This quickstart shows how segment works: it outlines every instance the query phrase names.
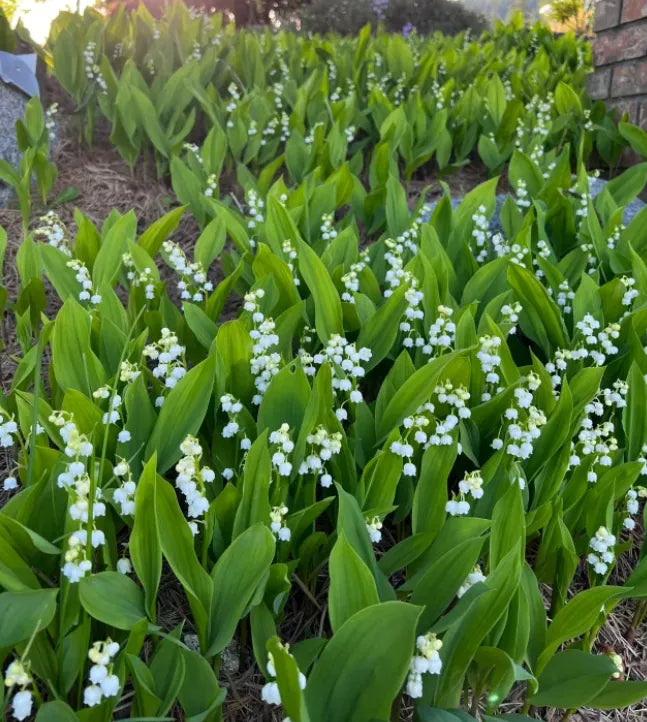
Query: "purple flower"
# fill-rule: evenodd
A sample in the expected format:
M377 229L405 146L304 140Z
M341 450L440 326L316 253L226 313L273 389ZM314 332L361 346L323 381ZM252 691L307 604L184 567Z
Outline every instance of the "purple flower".
M373 10L375 14L378 19L383 21L386 17L386 10L389 4L389 0L373 0Z
M407 22L403 28L402 33L405 38L408 38L409 36L415 29L414 25L410 22Z

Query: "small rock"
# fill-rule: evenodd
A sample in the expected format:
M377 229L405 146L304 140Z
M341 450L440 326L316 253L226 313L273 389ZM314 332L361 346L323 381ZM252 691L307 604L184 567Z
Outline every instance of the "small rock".
M199 651L200 649L199 639L197 634L186 633L183 638L184 643L190 650L195 651Z
M0 159L4 160L14 167L18 166L21 155L16 142L15 126L17 121L23 118L26 105L29 99L26 95L17 89L0 81ZM0 180L0 207L6 207L13 194L13 188Z
M238 673L240 668L240 650L238 641L234 639L230 644L226 646L222 653L221 660L221 669L223 673L230 676Z

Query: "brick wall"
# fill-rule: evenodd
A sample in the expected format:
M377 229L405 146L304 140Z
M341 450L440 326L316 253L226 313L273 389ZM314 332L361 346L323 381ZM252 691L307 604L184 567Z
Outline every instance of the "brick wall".
M630 122L639 124L647 129L647 0L599 0L597 4L594 24L595 36L593 43L593 59L596 71L588 77L588 89L593 99L605 100L607 105L616 109L620 115L627 113Z

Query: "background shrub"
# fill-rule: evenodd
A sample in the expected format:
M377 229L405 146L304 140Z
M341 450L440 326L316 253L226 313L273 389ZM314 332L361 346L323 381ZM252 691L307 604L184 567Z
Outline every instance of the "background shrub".
M381 18L388 32L400 32L407 27L414 27L419 34L428 34L438 31L451 35L467 30L477 33L481 32L488 26L485 17L465 8L461 3L450 0L391 0L387 3L374 0L314 0L301 8L299 15L303 29L310 32L350 34L357 33L364 24L370 23L376 24Z

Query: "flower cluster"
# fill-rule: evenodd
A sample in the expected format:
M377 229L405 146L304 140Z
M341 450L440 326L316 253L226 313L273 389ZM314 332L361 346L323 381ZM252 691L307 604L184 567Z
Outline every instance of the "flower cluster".
M290 428L287 423L283 423L280 428L271 432L269 436L269 441L273 448L271 450L272 456L271 458L272 466L279 476L289 477L292 472L292 464L288 457L294 450L294 442L292 441Z
M93 290L93 286L89 271L83 262L77 259L72 259L65 264L75 271L75 277L77 281L81 286L81 290L79 293L78 298L83 301L88 300L94 305L101 303L101 295L95 290Z
M123 402L122 397L107 386L103 386L93 391L93 397L98 400L102 400L109 399L109 410L102 415L102 423L106 425L115 424L121 420L121 413L120 409ZM119 443L127 443L131 438L130 431L123 429L117 433Z
M453 312L451 308L440 304L437 309L438 316L429 328L429 337L427 343L423 345L422 350L424 354L434 357L451 348L455 342L456 325L451 319Z
M33 231L36 236L43 237L50 246L57 248L67 256L71 256L72 252L69 246L69 241L66 229L61 219L55 211L51 210L39 218L40 225Z
M242 411L243 407L241 402L230 394L224 394L220 399L221 408L227 414L229 421L223 428L222 433L223 438L232 438L240 433L240 425L238 421L238 414ZM245 434L240 441L240 448L244 451L248 451L251 447L251 441ZM231 477L228 472L225 476L230 478L233 477L233 470L228 470L231 471Z
M383 256L389 267L385 275L385 280L388 286L384 293L384 297L387 298L391 296L395 289L404 283L411 285L413 278L412 274L404 269L405 263L405 256L408 252L415 253L418 247L415 241L416 237L416 233L411 231L407 231L395 240L387 238L384 242L387 250Z
M473 586L478 583L484 582L487 578L483 573L479 565L476 565L459 588L457 592L457 597L460 598Z
M45 127L48 133L48 137L50 141L55 140L56 136L55 130L56 124L55 117L58 112L58 103L54 101L47 109L45 115Z
M322 216L322 223L320 227L321 234L323 240L332 240L338 236L337 232L334 228L334 217L332 213L330 214L326 214Z
M156 342L145 346L143 350L143 356L157 363L152 371L153 376L161 382L165 389L171 389L175 387L180 379L184 377L187 371L184 358L185 347L179 344L177 335L164 326L161 330L161 338ZM156 398L155 405L159 407L163 404L164 396L160 395Z
M210 174L207 178L204 194L207 197L215 197L218 185L218 177L214 174Z
M519 209L522 211L530 207L531 203L528 192L527 187L526 181L522 179L517 180L516 195L516 203Z
M251 313L252 327L249 333L253 341L252 356L250 362L251 372L254 377L254 382L257 392L253 398L254 405L260 405L263 396L273 376L278 373L281 360L280 353L270 350L279 345L279 338L275 331L275 323L273 319L266 317L260 309L259 300L263 298L265 294L264 289L260 288L244 295L244 309Z
M91 493L92 485L91 479L86 469L87 460L94 452L93 446L88 437L80 432L69 413L54 410L48 420L56 426L65 445L64 454L72 460L65 466L65 470L58 475L57 486L67 491L69 496L68 513L72 520L79 523L79 528L68 537L68 548L64 556L65 562L61 572L74 584L91 571L92 563L87 554L89 531L91 547L96 548L106 543L104 532L96 527L94 521L107 513L101 490L97 485L94 491L94 498Z
M616 323L611 323L601 331L597 332L601 325L591 314L586 314L582 320L576 324L576 328L583 335L585 344L592 348L584 349L597 366L602 366L606 361L607 356L617 355L618 349L613 342L619 338L620 332L620 326ZM579 357L587 357L582 352Z
M318 477L320 485L325 488L330 487L333 482L332 475L326 470L326 463L334 456L340 453L342 446L342 434L338 432L329 433L323 426L319 426L315 431L306 437L306 441L311 447L311 451L301 464L299 468L299 474L303 475L308 474L312 474Z
M459 483L459 495L453 494L452 499L447 502L446 507L446 511L452 516L461 516L469 514L470 506L467 497L471 495L473 499L479 499L483 497L483 479L480 471L476 470L472 472L466 472L464 477Z
M13 695L12 708L14 718L20 721L24 720L31 716L33 703L32 692L28 688L32 681L29 669L29 665L21 660L15 660L9 664L6 670L4 678L4 685L10 690L17 688L20 690Z
M439 675L442 669L442 664L439 653L443 643L432 633L427 634L418 636L416 640L416 653L411 660L408 678L406 685L406 691L409 696L415 699L423 697L423 680L422 678L424 674Z
M144 268L140 273L137 269L132 254L127 252L122 255L122 261L126 271L126 277L133 287L138 287L143 286L146 300L152 300L155 296L155 287L152 268L148 267Z
M84 50L85 71L88 81L95 81L97 85L103 92L107 92L107 86L100 69L95 59L96 55L96 43L93 41L89 41Z
M289 510L285 505L273 507L270 512L270 528L272 532L279 541L289 541L291 537L291 531L285 520Z
M189 300L197 303L204 301L206 296L213 290L213 283L208 280L205 269L199 261L189 262L184 252L179 245L167 239L163 244L162 248L170 267L180 275L180 279L177 283L177 287L183 300Z
M623 527L631 532L636 526L634 519L632 518L638 514L640 505L639 498L643 499L647 498L647 489L644 487L637 487L637 489L630 489L627 493L625 501L626 503L626 512L627 516L623 519Z
M281 704L281 699L278 685L276 681L272 681L265 684L261 691L261 699L268 704L279 705ZM268 653L267 671L269 676L272 678L276 678L276 672L274 664L274 660L272 654ZM307 681L305 675L299 671L298 676L298 682L301 690L305 689ZM285 649L288 650L288 645L285 645Z
M93 664L89 671L89 678L90 684L84 688L84 704L90 707L99 705L105 697L117 697L120 687L119 679L113 670L114 658L119 653L119 644L109 638L104 641L95 642L88 652L88 657Z
M474 225L472 233L476 247L476 261L483 264L488 258L490 236L489 235L490 222L486 214L487 210L484 205L480 205L472 217Z
M282 250L286 257L286 262L291 273L294 285L298 287L301 283L295 267L295 262L297 258L297 252L290 239L283 240Z
M490 400L494 394L500 393L503 389L499 384L500 378L498 370L501 364L501 357L498 350L501 345L501 339L497 336L488 336L486 335L479 338L480 348L476 355L481 365L481 369L485 375L486 387L487 390L482 393L481 400L486 401Z
M357 348L355 344L338 334L333 334L329 339L327 345L319 352L311 356L307 354L300 354L304 367L305 372L310 375L315 375L315 365L329 363L333 371L332 380L332 386L335 397L348 395L350 402L354 404L363 402L363 396L358 387L358 379L364 378L365 372L364 364L370 361L372 354L371 350L366 347ZM348 416L344 400L335 412L339 420L346 420Z
M383 524L378 516L373 516L372 518L368 518L365 522L367 531L370 539L372 543L376 544L380 542L382 538L382 532Z
M507 454L523 460L527 459L532 455L534 448L534 443L541 433L541 428L548 422L545 413L533 405L533 394L539 387L541 382L537 374L530 372L524 379L525 385L514 389L513 403L504 412L505 422L509 422L506 429L502 430L492 443L492 448L498 450L504 447Z
M614 562L615 558L614 548L616 543L616 539L614 535L610 533L606 527L601 526L590 541L589 546L593 551L589 553L587 560L597 575L605 575L608 570L608 565Z
M133 516L135 512L135 504L134 497L136 490L136 484L133 478L130 466L125 459L121 459L118 463L114 465L113 472L114 476L121 481L120 486L113 491L113 501L120 506L120 512L122 516Z
M351 264L349 271L341 277L341 281L344 286L345 290L342 295L340 300L355 304L355 299L353 294L359 291L360 280L359 276L366 266L367 265L366 256L363 254L358 262Z
M246 194L246 202L248 207L249 215L248 228L252 229L256 228L257 223L262 223L264 220L264 202L254 189L249 189Z
M404 320L401 321L399 327L400 331L406 334L402 342L403 346L407 348L411 348L415 345L421 347L425 345L424 339L417 332L415 328L415 321L424 319L424 311L419 307L423 300L424 294L417 289L417 280L413 277L409 287L405 292L405 299L407 303L404 313Z
M198 521L207 511L210 505L205 492L205 483L212 483L216 477L214 471L208 466L199 466L203 450L196 437L188 435L179 446L183 456L176 465L175 469L177 473L176 486L183 495L187 506L187 514L190 519L189 526L195 536L198 532Z
M501 307L501 313L505 322L509 324L511 327L508 332L513 336L516 332L516 325L519 320L519 315L522 311L522 306L518 301L511 304L506 304Z
M12 447L19 434L18 426L12 415L0 407L0 447L5 448Z

